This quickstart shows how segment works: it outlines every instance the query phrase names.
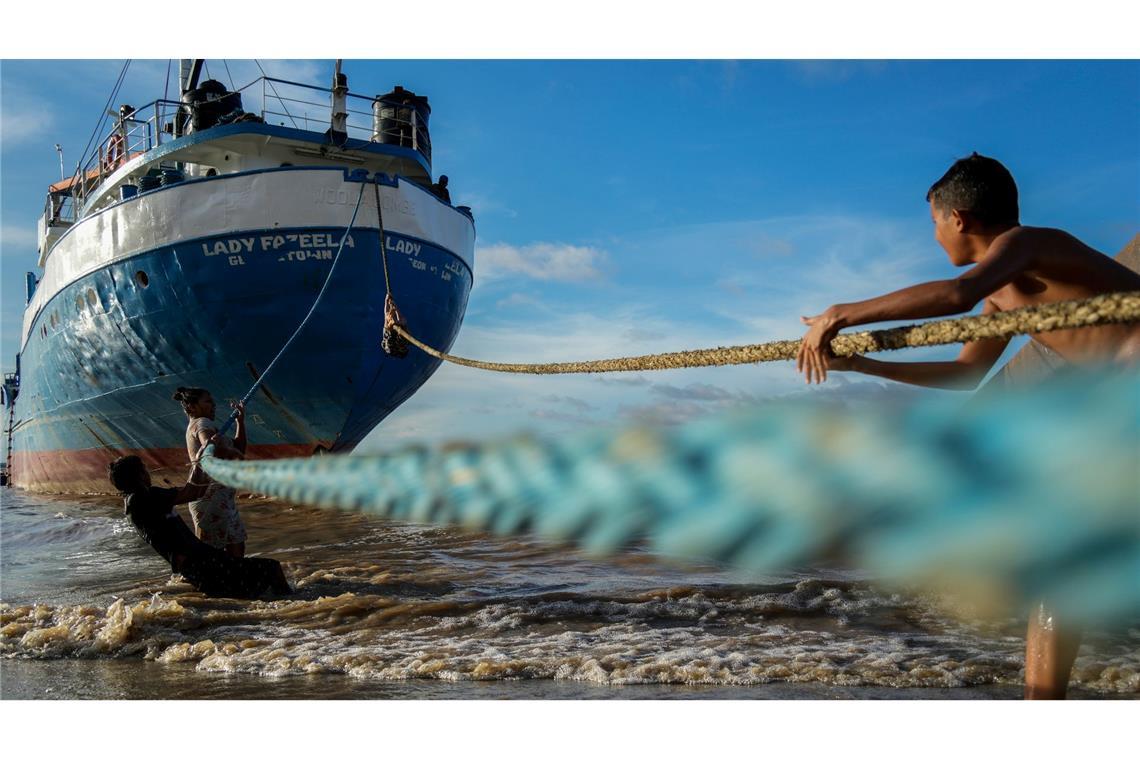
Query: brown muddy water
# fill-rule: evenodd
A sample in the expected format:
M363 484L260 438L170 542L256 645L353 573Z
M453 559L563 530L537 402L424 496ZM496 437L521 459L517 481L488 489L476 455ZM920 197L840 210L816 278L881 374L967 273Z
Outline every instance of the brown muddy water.
M637 548L605 561L535 540L508 539L253 499L238 501L249 532L248 553L281 560L297 591L288 597L251 601L206 598L169 573L163 561L134 533L115 498L50 498L6 489L0 495L0 695L6 699L650 699L1017 698L1021 693L1024 617L978 622L950 612L953 603L914 591L883 587L845 569L802 568L778 577L745 576L716 567L665 565ZM1140 693L1140 627L1139 623L1087 635L1075 668L1073 696L1081 698L1136 698Z

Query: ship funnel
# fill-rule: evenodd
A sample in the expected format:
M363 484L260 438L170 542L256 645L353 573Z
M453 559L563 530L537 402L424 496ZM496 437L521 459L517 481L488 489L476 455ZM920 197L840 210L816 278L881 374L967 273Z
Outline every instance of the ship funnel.
M428 126L431 109L426 96L421 96L400 86L396 86L392 92L376 96L373 102L373 132L371 140L378 143L416 149L430 162L431 156L430 136Z
M204 82L199 86L182 94L183 113L189 115L191 132L198 132L222 123L227 123L242 113L242 98L240 92L230 92L223 83L212 79Z

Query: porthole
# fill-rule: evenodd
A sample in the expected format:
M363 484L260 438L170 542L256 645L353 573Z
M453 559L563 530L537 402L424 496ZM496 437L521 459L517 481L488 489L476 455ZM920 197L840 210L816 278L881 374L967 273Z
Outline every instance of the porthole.
M214 168L209 168L206 172L205 176L208 177L212 177L217 175L217 170Z
M147 275L144 271L140 270L136 273L135 278L137 282L141 287L146 288L149 284L149 279Z
M77 314L82 314L84 305L84 300L82 294L76 296L76 306Z
M50 326L55 330L58 326L58 319L57 314L53 312L50 317Z
M95 292L92 288L89 288L86 294L88 304L92 307L96 306L98 302L97 296Z

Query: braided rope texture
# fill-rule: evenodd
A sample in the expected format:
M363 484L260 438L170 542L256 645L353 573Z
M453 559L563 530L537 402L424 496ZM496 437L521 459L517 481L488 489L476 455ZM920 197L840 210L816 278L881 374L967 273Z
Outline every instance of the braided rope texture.
M665 558L726 563L753 574L836 559L883 579L946 584L1005 609L1045 597L1072 616L1091 621L1130 619L1140 611L1140 376L1071 374L1017 394L935 401L849 410L781 401L672 428L597 429L554 441L520 437L484 444L408 449L391 453L250 462L203 459L208 475L230 486L319 507L356 510L398 520L460 526L504 535L528 532L604 556L638 541Z
M836 336L831 345L834 354L840 356L906 348L939 345L1116 323L1140 321L1140 291L1104 294L1091 298L1031 306L992 314L933 321L920 324ZM801 340L788 340L742 346L724 347L591 361L529 364L490 362L459 357L439 351L419 341L404 328L398 325L394 328L407 340L435 358L469 367L500 372L532 374L559 374L657 370L709 366L722 366L794 359L800 346Z

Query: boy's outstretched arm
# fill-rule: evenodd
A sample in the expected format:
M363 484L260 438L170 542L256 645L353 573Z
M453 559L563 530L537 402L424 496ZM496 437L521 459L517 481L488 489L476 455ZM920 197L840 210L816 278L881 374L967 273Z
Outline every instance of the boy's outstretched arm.
M1013 280L1031 265L1033 256L1032 232L1019 227L1002 234L995 239L981 262L956 279L934 281L912 286L865 301L833 305L816 317L801 317L801 321L810 327L797 353L796 370L804 373L806 382L823 382L826 378L831 341L842 328L888 320L917 319L952 315L970 311L981 300ZM992 308L987 301L986 309Z
M861 355L839 358L827 356L828 369L853 371L919 386L956 390L971 390L976 388L996 362L1008 344L1009 339L985 339L964 344L956 360L943 362L897 362L876 360Z
M826 378L831 340L844 328L856 325L898 319L944 316L969 310L974 304L966 305L958 280L943 280L919 284L866 301L834 305L815 317L801 317L801 321L810 327L801 342L796 361L796 370L804 373L806 382L823 382Z
M964 343L957 359L945 362L892 362L876 360L860 355L845 357L832 356L829 349L823 356L824 372L819 382L826 378L826 370L853 371L919 386L959 390L970 390L978 385L997 361L1008 344L1010 340L994 338ZM987 299L982 314L994 313L999 310ZM814 368L805 369L809 383Z

